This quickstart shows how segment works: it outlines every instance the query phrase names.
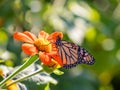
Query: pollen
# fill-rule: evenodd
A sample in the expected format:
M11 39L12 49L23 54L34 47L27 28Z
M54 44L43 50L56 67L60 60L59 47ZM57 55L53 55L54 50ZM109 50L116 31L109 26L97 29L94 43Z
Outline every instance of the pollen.
M48 40L43 38L38 38L40 39L35 40L34 44L40 51L49 53L50 52L52 51L52 46Z

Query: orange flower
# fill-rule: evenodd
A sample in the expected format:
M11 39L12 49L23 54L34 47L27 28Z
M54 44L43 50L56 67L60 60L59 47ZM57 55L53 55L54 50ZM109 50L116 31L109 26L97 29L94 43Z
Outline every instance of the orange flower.
M59 56L57 50L57 49L54 42L55 42L58 35L62 38L63 36L62 32L55 32L49 35L49 34L43 31L40 31L38 35L38 37L37 37L33 34L30 32L26 31L22 33L18 32L15 32L14 34L14 38L25 43L22 44L22 49L24 52L25 53L29 55L39 54L39 57L42 62L46 65L50 65L55 62L52 60L55 60L60 66L63 66L62 61ZM54 56L54 59L53 58Z

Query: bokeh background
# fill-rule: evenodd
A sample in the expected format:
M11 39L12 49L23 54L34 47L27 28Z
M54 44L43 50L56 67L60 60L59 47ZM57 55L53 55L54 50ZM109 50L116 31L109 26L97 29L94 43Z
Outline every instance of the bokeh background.
M50 75L59 82L58 83L57 85L50 84L50 90L119 90L120 88L120 0L0 0L0 65L3 65L13 67L17 67L17 66L22 64L22 60L25 56L22 51L21 48L21 43L17 42L13 39L13 32L18 31L22 32L26 30L30 31L36 34L41 30L45 30L46 32L51 33L55 31L60 31L64 33L64 40L73 42L80 45L81 46L88 50L95 58L95 64L93 65L79 65L76 67L70 70L62 69L60 70L64 71L64 74L60 76L54 74ZM40 87L35 90L48 90L46 89L40 89ZM30 88L27 90L31 90Z

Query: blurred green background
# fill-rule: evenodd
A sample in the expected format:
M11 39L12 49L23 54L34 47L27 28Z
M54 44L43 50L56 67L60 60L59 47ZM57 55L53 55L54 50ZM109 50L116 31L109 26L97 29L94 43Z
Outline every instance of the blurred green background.
M42 29L49 33L51 33L55 31L60 31L64 33L64 40L73 42L80 45L81 46L88 50L95 58L95 64L93 65L79 65L76 67L70 70L62 69L65 73L64 75L58 76L54 74L52 74L52 78L53 77L58 81L58 85L54 85L50 84L50 90L116 90L120 89L120 0L0 0L0 64L3 65L15 67L19 65L21 65L23 57L25 57L22 51L21 50L21 43L14 41L13 36L14 31L18 31L22 32L26 30L30 31L36 34ZM35 89L38 90L42 90L40 89Z

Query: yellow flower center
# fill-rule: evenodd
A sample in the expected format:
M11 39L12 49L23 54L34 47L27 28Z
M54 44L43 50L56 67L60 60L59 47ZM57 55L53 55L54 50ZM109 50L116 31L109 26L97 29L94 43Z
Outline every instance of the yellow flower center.
M52 51L52 46L48 40L43 38L38 38L40 39L35 40L34 44L40 51L49 53L50 52Z

